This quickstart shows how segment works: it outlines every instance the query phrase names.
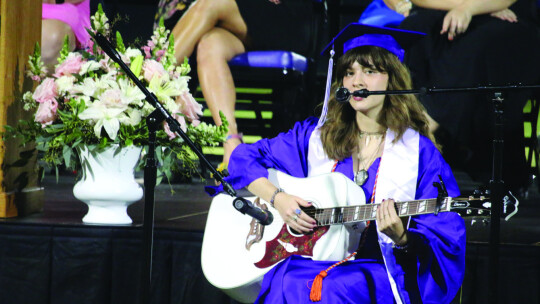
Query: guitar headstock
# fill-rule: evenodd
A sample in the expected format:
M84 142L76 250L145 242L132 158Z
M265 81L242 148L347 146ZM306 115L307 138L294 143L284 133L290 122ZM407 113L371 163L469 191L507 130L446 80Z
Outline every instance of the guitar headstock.
M474 194L466 198L453 198L450 204L450 211L453 211L459 214L463 217L471 217L475 219L480 219L490 220L492 203L488 195L490 194L489 190L482 192L478 190L475 190ZM518 212L519 200L513 195L511 191L508 191L503 197L501 213L501 218L507 221Z
M489 219L491 215L491 203L488 198L482 195L477 197L471 196L464 198L454 198L450 203L450 210L457 213L464 218L472 218L477 219L481 218L485 219Z

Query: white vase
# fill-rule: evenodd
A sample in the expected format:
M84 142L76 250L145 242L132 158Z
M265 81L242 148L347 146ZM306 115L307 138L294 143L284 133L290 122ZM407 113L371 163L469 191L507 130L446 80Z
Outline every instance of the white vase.
M126 224L131 224L132 220L127 213L127 207L131 204L141 199L143 195L142 187L135 181L134 170L140 156L142 148L132 146L125 148L118 149L118 145L114 145L98 152L91 152L85 147L78 150L81 162L82 170L82 179L76 183L73 189L74 196L88 205L88 212L82 219L83 223L100 224L111 224L115 225Z

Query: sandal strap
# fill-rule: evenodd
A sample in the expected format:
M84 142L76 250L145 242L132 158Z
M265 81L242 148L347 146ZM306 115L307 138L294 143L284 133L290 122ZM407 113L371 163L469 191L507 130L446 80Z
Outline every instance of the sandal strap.
M232 138L239 139L242 143L243 141L243 133L239 133L237 134L231 134L226 136L226 141L230 139L234 139Z

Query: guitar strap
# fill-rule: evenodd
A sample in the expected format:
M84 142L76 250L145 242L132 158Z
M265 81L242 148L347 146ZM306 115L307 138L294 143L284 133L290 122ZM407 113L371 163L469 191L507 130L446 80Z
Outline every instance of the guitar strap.
M412 129L408 129L400 140L394 143L395 133L390 130L387 131L384 149L379 168L379 179L374 203L381 203L383 199L393 198L396 201L406 201L415 199L418 176L419 158L419 134ZM395 279L404 274L397 264L393 252L393 245L391 239L377 230L381 250L395 299L398 304L404 303L408 303L408 300L402 298L403 293L399 290L404 290L404 286L398 286Z

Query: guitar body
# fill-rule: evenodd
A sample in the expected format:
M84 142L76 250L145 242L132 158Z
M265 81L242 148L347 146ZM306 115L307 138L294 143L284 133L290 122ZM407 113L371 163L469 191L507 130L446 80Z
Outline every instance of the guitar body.
M279 213L266 202L260 200L259 207L272 212L274 219L270 225L264 227L248 216L242 214L232 206L233 198L221 193L213 199L209 212L203 242L201 259L203 272L210 283L219 288L237 301L245 303L253 302L259 293L263 276L273 267L291 255L300 255L319 260L340 260L356 250L365 223L323 226L317 228L309 235L297 234L285 225ZM295 178L275 170L270 170L270 181L287 192L312 202L315 208L326 208L353 205L365 204L365 196L361 188L340 173L333 173L307 178ZM249 200L257 204L255 197L250 197Z

